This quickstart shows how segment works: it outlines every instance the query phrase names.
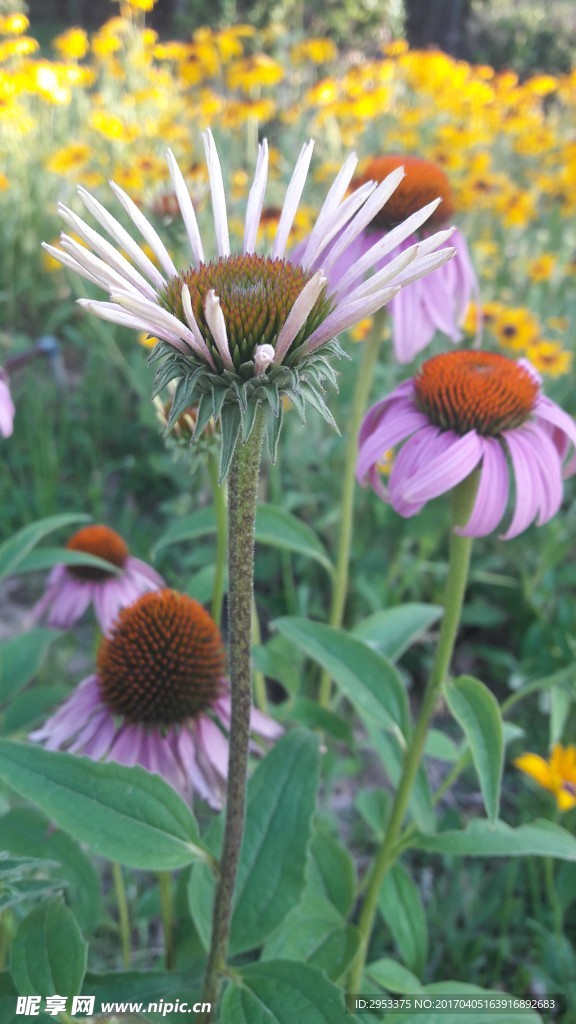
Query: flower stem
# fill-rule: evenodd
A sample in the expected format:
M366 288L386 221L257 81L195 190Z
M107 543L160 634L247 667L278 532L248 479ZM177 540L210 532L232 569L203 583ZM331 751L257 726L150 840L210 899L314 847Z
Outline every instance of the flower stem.
M348 587L350 553L352 537L355 492L356 486L355 475L358 435L362 417L366 409L381 343L386 314L383 309L375 314L369 336L363 343L362 359L356 384L351 414L347 427L348 438L346 447L340 510L340 531L338 541L336 566L334 578L329 623L333 628L339 628L342 624ZM321 707L328 708L331 701L332 679L327 671L322 672L319 688L319 702Z
M215 454L209 453L207 461L207 465L213 496L216 527L216 551L215 572L212 599L212 617L218 626L220 626L226 574L227 530L227 511L226 484L218 485L218 462Z
M264 421L259 410L252 433L245 445L238 444L232 460L229 479L228 544L229 587L228 594L229 647L231 690L231 720L225 828L213 914L212 935L204 986L203 1001L211 1003L211 1013L207 1016L208 1021L216 1019L216 1007L227 955L234 889L244 830L247 775L252 697L252 660L251 656L255 513Z
M414 780L422 759L429 725L435 708L440 689L447 675L458 630L469 567L472 538L459 536L451 530L449 566L444 599L444 611L436 653L419 715L405 757L402 773L391 811L384 838L372 865L358 924L361 935L360 950L350 976L349 991L358 992L360 986L377 908L378 898L385 875L394 862L400 830L405 816ZM452 491L452 527L462 525L468 521L475 497L478 477L475 471Z
M121 865L113 861L111 865L117 907L121 940L122 956L122 962L124 969L129 969L131 962L131 934L128 905L125 885Z
M172 880L170 871L160 871L158 875L160 898L161 913L164 935L165 957L165 966L167 970L172 970L175 965L174 919L173 911L172 890Z

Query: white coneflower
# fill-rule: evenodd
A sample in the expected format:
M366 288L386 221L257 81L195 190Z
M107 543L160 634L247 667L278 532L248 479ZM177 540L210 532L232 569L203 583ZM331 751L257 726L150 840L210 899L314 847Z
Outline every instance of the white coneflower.
M159 270L117 219L83 188L78 189L83 204L121 250L63 205L61 215L87 248L63 233L60 248L44 246L58 261L109 292L110 301L79 300L80 304L99 317L160 338L152 357L163 359L156 381L157 392L170 380L181 378L172 413L174 419L192 402L199 402L197 433L211 416L221 419L223 448L221 473L225 475L239 433L246 442L260 404L265 414L268 446L274 454L282 418L281 392L290 396L302 416L307 399L330 422L334 422L322 397L322 380L334 381L334 373L325 355L337 352L336 335L382 307L403 287L441 266L454 254L453 248L437 248L451 236L448 228L409 247L383 268L382 259L431 217L440 200L433 201L398 226L389 245L385 239L375 249L372 262L348 289L331 289L328 284L329 269L370 224L403 179L403 168L397 168L379 184L369 180L347 195L358 162L355 154L347 158L329 191L307 243L293 259L285 253L309 168L314 143L304 145L289 183L269 256L255 252L268 175L268 147L265 140L259 148L254 180L248 198L242 252L231 252L222 172L214 140L209 130L204 137L213 209L217 254L213 260L206 257L190 195L173 154L168 152L168 164L190 246L191 266L179 273L158 234L133 201L117 185L110 183L115 197L157 259Z

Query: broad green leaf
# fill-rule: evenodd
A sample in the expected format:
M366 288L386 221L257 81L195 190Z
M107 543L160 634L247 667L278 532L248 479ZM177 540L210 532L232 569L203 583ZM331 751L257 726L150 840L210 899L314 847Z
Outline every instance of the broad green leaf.
M331 573L333 568L326 549L311 527L288 511L270 504L263 503L258 506L256 515L255 538L257 543L286 550L315 560ZM157 552L170 545L199 538L216 532L214 511L211 506L199 510L173 524L156 543L153 551Z
M249 783L245 831L235 891L230 948L233 955L256 947L279 926L287 914L299 901L305 882L305 873L318 781L318 739L310 733L298 728L284 736L258 766ZM206 865L195 864L191 872L188 892L191 914L204 945L209 941L214 880ZM211 850L217 851L222 833L222 818L215 821L205 838Z
M493 823L482 819L474 819L465 830L450 830L431 835L418 835L410 845L430 852L461 856L494 857L535 856L545 856L570 861L576 861L576 839L570 832L558 825L545 820L539 819L532 823L514 828L501 821Z
M370 789L362 789L358 794L355 800L355 807L363 820L379 839L383 838L385 825L390 812L391 800L391 794L380 787Z
M459 756L459 751L457 746L454 742L451 737L436 729L430 729L427 736L425 750L425 755L449 763L453 763L457 761Z
M0 643L0 701L5 701L34 678L40 670L51 644L65 634L61 632L46 628L36 628Z
M385 728L397 727L404 733L408 731L409 715L406 694L401 678L391 662L361 640L345 632L320 623L297 617L284 617L273 621L272 626L329 672L344 696L348 699L366 723L379 724Z
M413 1012L387 1012L384 1018L387 1024L444 1024L459 1021L469 1024L529 1024L542 1024L542 1019L539 1014L530 1010L513 1011L502 1010L478 1011L468 1007L458 1012L448 1012L440 1009L434 1010L433 1005ZM412 995L412 999L431 1000L457 998L473 1001L475 997L490 997L496 1000L504 998L506 994L497 990L487 990L471 984L457 981L443 981L426 986L419 992Z
M18 807L12 809L0 819L0 832L3 846L13 855L28 854L38 858L44 858L58 863L58 874L67 886L69 902L83 930L89 932L97 925L100 913L100 878L91 860L71 836L58 829L54 829L49 819L33 807Z
M303 900L307 893L322 896L333 905L342 916L346 917L352 909L356 892L356 873L354 861L346 849L332 833L322 825L318 825L313 834L309 854L306 884Z
M378 905L380 913L389 929L398 952L405 965L420 978L427 963L428 951L428 933L426 916L418 887L402 864L397 863L387 872L379 894Z
M343 743L353 743L353 734L351 726L339 715L320 706L317 701L305 698L299 698L291 705L288 716L290 720L313 730L319 730Z
M209 604L214 591L215 565L208 565L201 569L190 577L186 586L186 592L201 604ZM228 585L227 572L224 582L224 593L227 593Z
M91 518L84 514L60 514L48 517L28 525L11 537L0 546L0 580L18 571L19 564L38 543L48 534L64 527L87 521Z
M256 517L255 539L258 543L283 549L313 559L323 566L330 574L334 570L327 552L324 546L312 528L304 522L285 509L274 505L261 503L257 508Z
M46 898L52 895L58 890L62 891L65 887L64 881L56 876L58 866L55 862L44 859L29 857L11 857L3 850L0 854L0 912L7 908L32 900L36 903L39 898Z
M262 953L262 960L283 959L309 963L323 971L333 981L338 982L358 952L360 935L357 929L348 925L332 904L317 896L304 896L303 900L288 914L280 928L268 938Z
M61 827L79 841L87 843L95 853L129 866L151 870L165 870L182 867L204 853L199 844L197 827L190 811L178 794L161 778L139 767L129 768L119 764L94 762L87 758L45 750L36 746L0 740L0 778L20 795L33 801Z
M291 695L296 695L301 691L303 674L301 670L300 662L304 660L304 655L294 651L294 647L281 634L275 634L268 641L265 646L256 646L253 650L254 667L266 676L281 683Z
M465 734L472 756L488 816L492 821L496 821L498 817L503 766L504 746L502 719L499 705L495 697L483 683L471 676L461 676L444 687L444 693L450 710Z
M156 542L153 548L153 554L173 544L196 539L200 537L216 533L216 524L214 508L210 506L198 510L186 517L176 520Z
M0 972L0 1019L3 1024L21 1024L26 1018L16 1013L18 992L9 970ZM30 1018L34 1024L54 1024L54 1016L41 1013Z
M404 966L389 958L383 958L366 966L366 974L384 989L389 992L403 994L414 994L424 991L422 984L414 974Z
M46 996L50 995L71 996L80 992L86 968L87 956L87 946L74 916L61 897L55 897L34 908L20 924L13 940L10 970L16 987L22 994Z
M367 723L367 730L372 746L380 758L394 788L398 786L401 776L404 754L404 747L400 743L397 736L392 733L387 733ZM433 832L436 827L436 819L429 785L424 766L420 765L412 790L409 803L409 809L416 825L423 832Z
M82 989L85 995L94 995L96 1008L105 1003L141 1003L146 1007L163 1002L157 1011L145 1010L137 1019L154 1022L166 1022L166 1024L180 1024L187 1019L194 1022L192 1007L201 1000L203 970L205 963L193 963L184 971L174 971L168 972L148 969L140 971L113 971L106 973L87 972ZM187 1004L188 1010L184 1011L167 1009L171 1002L175 1007L178 1001ZM20 1024L22 1018L17 1018L16 1024ZM81 1024L82 1018L78 1016L78 1024ZM108 1015L101 1023L109 1020Z
M423 638L431 627L441 618L444 609L440 606L416 603L409 603L390 609L379 610L355 625L351 632L394 662L398 660L409 647Z
M246 826L235 891L230 947L233 954L256 947L280 922L297 901L304 886L306 862L319 777L318 739L305 730L295 730L284 737L262 761L250 782Z
M353 1024L354 1018L346 1013L342 993L318 969L305 964L287 960L269 960L240 968L222 1001L220 1024L311 1024Z
M0 735L6 736L28 729L38 721L46 717L47 713L54 709L57 704L69 695L69 688L59 685L52 686L37 686L29 689L13 698L10 703L3 719L0 723Z
M76 566L88 566L103 570L112 575L119 575L121 570L118 566L99 557L81 551L71 550L65 547L46 547L33 550L24 557L18 564L18 574L45 570L53 568L57 564L62 564Z
M550 748L561 741L565 726L573 703L573 699L570 693L564 688L560 686L555 686L550 693L550 727L549 744Z

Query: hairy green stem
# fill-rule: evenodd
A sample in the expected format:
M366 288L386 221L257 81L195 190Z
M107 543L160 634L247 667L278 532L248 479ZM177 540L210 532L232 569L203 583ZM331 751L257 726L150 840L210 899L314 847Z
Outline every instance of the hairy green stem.
M338 540L336 566L333 585L329 624L337 629L342 625L348 588L350 552L351 548L354 513L354 501L356 485L355 476L359 427L368 402L382 338L386 314L385 310L380 310L375 314L369 336L363 343L363 353L355 390L351 413L347 426L347 438L340 507L340 530ZM326 708L330 707L332 684L330 673L324 670L321 676L319 690L319 706Z
M458 536L452 529L450 540L450 554L444 601L444 611L436 653L419 715L405 757L402 773L383 840L371 868L358 924L361 935L361 945L351 973L349 990L356 993L360 988L382 883L398 852L398 840L416 775L423 756L429 726L441 687L447 675L458 630L467 580L472 542L471 538ZM466 523L472 508L477 488L477 474L473 473L452 492L452 527Z
M211 943L204 985L203 1001L211 1003L211 1011L205 1020L215 1020L220 987L226 964L234 889L244 830L252 693L252 619L255 515L263 432L263 415L258 412L252 434L245 445L238 444L233 457L229 477L228 548L229 585L228 592L228 608L231 697L232 701L225 828L213 914Z
M158 875L162 924L163 924L165 955L165 966L168 971L174 969L175 963L175 952L174 921L172 891L172 879L170 871L160 871Z
M226 575L227 535L227 500L225 483L218 484L218 461L215 453L209 453L207 461L207 465L213 497L216 528L216 550L215 571L212 598L212 617L216 623L220 627Z
M129 969L131 962L131 933L128 904L126 890L121 865L115 862L111 862L112 872L115 895L118 913L119 925L121 940L122 958L122 962L124 969Z

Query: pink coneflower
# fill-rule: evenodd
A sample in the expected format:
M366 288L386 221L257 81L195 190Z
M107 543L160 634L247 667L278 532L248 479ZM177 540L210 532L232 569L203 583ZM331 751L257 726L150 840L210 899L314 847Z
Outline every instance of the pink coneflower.
M449 181L443 170L431 162L414 156L394 154L371 159L366 166L364 173L353 180L352 185L359 188L369 179L380 181L399 167L404 166L405 176L389 202L371 221L333 268L329 281L339 287L346 286L357 276L357 263L370 258L368 254L385 238L390 241L389 254L397 258L417 241L424 222L416 218L410 235L398 236L398 225L411 220L423 206L438 197L437 203L425 226L427 231L447 224L454 211L453 197ZM478 296L478 284L465 239L460 231L454 230L450 239L456 250L454 259L398 292L390 302L394 351L399 362L408 363L427 346L438 330L455 342L461 339L460 325L471 299Z
M15 409L8 385L8 379L4 371L0 367L0 436L5 437L11 436L13 429L13 422L15 413Z
M45 593L36 607L36 616L40 617L47 613L47 622L50 627L67 629L80 618L91 603L103 633L108 632L120 610L130 604L145 592L157 589L165 585L163 578L149 565L131 555L124 539L115 531L105 525L92 525L80 529L67 543L67 549L99 557L110 563L118 569L117 573L89 565L55 565L49 576Z
M475 502L468 524L457 532L469 536L483 536L493 531L504 517L509 497L511 475L515 482L515 503L512 519L503 539L515 538L535 520L539 526L557 514L563 497L562 472L567 476L576 470L574 455L567 465L566 458L570 445L576 449L576 424L559 406L541 393L539 376L526 359L515 361L501 355L457 350L437 356L425 362L416 377L403 383L369 410L360 428L357 479L370 482L376 492L402 516L409 517L419 512L426 502L452 489L478 468L480 474ZM377 468L383 453L405 441L394 461L386 487Z
M195 792L213 807L221 807L228 764L228 740L226 734L230 724L230 697L222 641L216 624L200 604L188 596L165 589L141 596L135 603L121 611L109 637L103 640L98 651L96 673L83 680L61 708L30 737L50 749L63 749L91 757L144 767L162 776L187 799ZM254 733L275 740L283 731L272 719L253 708L251 722Z
M394 169L382 182L368 181L347 195L358 162L355 154L348 157L329 191L312 231L296 258L286 257L290 235L311 162L313 142L303 147L290 180L269 255L256 254L258 231L264 203L268 171L268 145L260 144L254 180L248 197L242 249L236 253L231 250L223 176L214 140L209 130L204 137L213 209L217 256L206 257L190 195L174 156L168 152L168 164L189 244L191 265L180 272L157 233L133 201L116 184L111 184L116 200L156 256L157 267L116 218L82 187L77 191L82 202L118 248L63 205L59 207L62 217L87 248L65 233L60 248L44 246L60 262L110 293L110 301L79 300L80 304L99 317L160 338L158 358L164 357L158 388L179 376L186 380L178 395L184 406L202 399L199 431L208 417L222 418L223 450L232 451L237 441L240 415L244 442L252 430L257 405L281 424L280 392L290 396L301 413L307 399L325 415L319 382L332 373L324 358L338 333L381 308L405 285L444 264L455 250L438 248L452 233L444 231L407 248L383 267L383 260L432 214L437 201L397 228L392 241L385 239L362 261L358 272L334 289L327 282L334 262L349 250L390 198L404 176L402 169ZM173 363L166 366L168 350Z

